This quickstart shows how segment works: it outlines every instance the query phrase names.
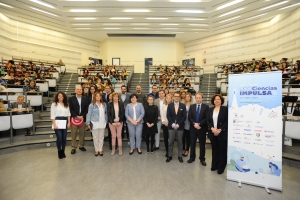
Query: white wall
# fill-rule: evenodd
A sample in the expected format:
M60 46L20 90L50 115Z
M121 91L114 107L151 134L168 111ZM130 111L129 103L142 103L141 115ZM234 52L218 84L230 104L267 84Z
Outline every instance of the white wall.
M5 59L11 59L12 57L22 57L25 59L29 59L53 62L58 62L61 58L67 67L67 71L77 71L76 69L84 64L88 64L88 57L99 57L99 42L94 41L71 35L71 34L59 32L20 22L13 20L0 13L0 55Z
M112 58L120 58L121 65L125 66L128 65L134 65L134 73L144 73L144 58L153 58L153 64L156 65L162 64L163 65L179 65L183 57L183 49L184 47L182 42L177 41L173 39L148 39L142 38L134 39L130 38L122 39L112 39L108 39L100 43L100 56L103 60L103 64L112 64Z
M300 45L300 9L299 9L287 14L279 15L271 20L271 21L236 30L232 31L185 43L184 54L202 54L202 59L206 58L206 64L201 64L204 68L204 72L213 72L215 65L226 63L250 60L253 58L260 59L263 57L277 61L284 57L289 58L289 60L296 59L300 59L300 53L299 49Z

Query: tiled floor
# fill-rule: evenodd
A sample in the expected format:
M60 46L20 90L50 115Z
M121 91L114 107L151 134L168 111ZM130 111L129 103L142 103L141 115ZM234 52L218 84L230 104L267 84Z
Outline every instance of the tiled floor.
M289 199L293 200L300 199L300 169L283 166L283 192L275 191L271 190L272 194L267 194L264 188L243 184L242 188L238 188L237 182L226 181L226 173L222 175L210 171L211 153L211 149L207 149L207 160L208 166L204 167L198 161L191 164L187 163L188 158L184 158L184 163L179 163L175 154L177 151L175 148L173 159L169 164L165 162L165 156L164 148L154 152L154 154L145 154L145 147L142 155L135 153L131 156L128 154L129 148L126 144L124 148L124 156L111 156L106 144L103 157L95 157L92 145L87 147L87 152L78 151L75 155L70 155L70 147L67 148L67 158L60 160L57 157L57 152L55 147L29 150L2 155L0 157L0 200L35 199L41 199L45 200L50 199L56 200L63 199L114 199L118 200L127 199L137 199L142 200L147 199L162 200L223 199L240 199L253 200L264 199Z

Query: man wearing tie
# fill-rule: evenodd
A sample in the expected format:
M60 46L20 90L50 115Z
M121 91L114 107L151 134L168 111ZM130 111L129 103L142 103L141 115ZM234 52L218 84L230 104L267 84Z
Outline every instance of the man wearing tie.
M194 162L196 157L195 149L196 147L196 142L197 138L198 138L200 146L200 163L204 166L206 166L205 157L205 149L206 137L206 133L208 129L206 119L207 121L207 115L209 108L209 106L203 103L202 102L203 98L203 94L198 92L195 96L196 104L191 105L189 111L188 117L190 124L190 140L191 146L190 153L191 151L190 158L187 162L190 163Z
M178 148L178 158L179 162L183 163L182 154L182 139L184 127L184 123L186 119L186 106L183 104L179 102L180 97L180 93L179 92L175 92L173 97L174 101L174 102L169 104L167 110L168 127L169 133L169 148L168 157L165 162L169 162L173 159L172 158L173 149L175 134L177 138Z
M123 102L124 108L124 112L125 114L125 109L128 103L129 104L130 102L130 93L129 95L126 91L127 89L125 85L122 85L121 88L120 100ZM129 138L129 134L127 125L126 124L126 118L124 114L123 124L122 131L122 137L123 139L125 134L124 131L124 130L126 126L126 132L127 138Z

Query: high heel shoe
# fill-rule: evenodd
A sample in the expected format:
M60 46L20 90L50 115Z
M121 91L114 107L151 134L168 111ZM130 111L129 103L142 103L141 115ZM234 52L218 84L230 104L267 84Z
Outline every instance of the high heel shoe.
M100 151L99 154L101 156L103 156L103 152L101 153Z
M95 157L97 157L99 155L98 152L95 152Z
M142 154L142 153L141 149L140 152L138 148L137 152L138 150L138 154Z

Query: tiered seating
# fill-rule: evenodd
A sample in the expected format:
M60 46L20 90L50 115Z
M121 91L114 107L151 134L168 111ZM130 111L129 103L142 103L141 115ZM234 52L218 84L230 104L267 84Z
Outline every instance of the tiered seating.
M197 91L200 83L201 83L201 78L204 73L204 69L196 66L190 67L186 69L186 74L183 74L184 70L184 68L179 66L174 66L170 67L167 67L167 69L170 70L173 68L179 71L179 76L183 76L183 79L189 78L191 86L190 89L193 89ZM160 77L164 74L168 74L163 72L162 71L161 69L166 67L167 66L149 66L149 93L152 92L152 88L151 90L153 84L157 85L160 88L158 89L163 89L163 87L159 85L161 84ZM174 88L173 83L175 82L171 81L172 82L169 81L167 86L165 88L171 89L169 88ZM156 81L153 81L152 77L155 73L156 77ZM181 86L181 84L178 85L178 91ZM178 82L178 78L176 78L172 79L174 80L176 79ZM172 75L174 75L174 71L172 71ZM193 73L192 71L193 69Z

